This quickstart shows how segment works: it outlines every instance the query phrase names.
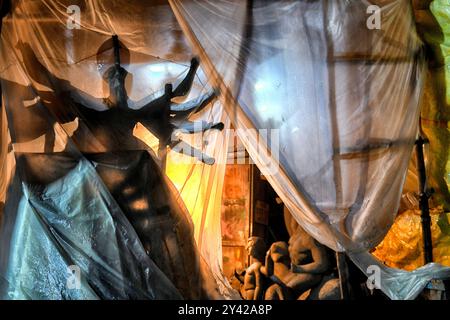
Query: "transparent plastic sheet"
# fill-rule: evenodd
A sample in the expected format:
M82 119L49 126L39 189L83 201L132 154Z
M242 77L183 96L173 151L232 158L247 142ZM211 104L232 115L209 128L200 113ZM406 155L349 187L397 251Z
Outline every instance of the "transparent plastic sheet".
M416 208L400 212L395 222L384 239L376 248L372 253L377 258L390 267L411 271L419 268L424 265L424 257L423 240L421 218L421 211ZM450 266L450 226L447 213L443 212L442 207L438 207L430 209L433 250L433 261L444 266Z
M2 214L6 195L6 191L14 171L14 157L11 149L10 151L11 144L7 123L5 110L2 106L0 121L1 128L0 139L1 142L0 147L0 211L0 221L1 223Z
M210 81L221 89L224 105L238 134L252 158L298 221L315 239L337 251L346 251L364 273L370 264L380 266L383 273L382 290L392 299L410 299L416 297L431 278L450 277L450 269L430 264L413 273L388 268L367 252L382 240L391 226L397 213L408 164L418 131L419 103L425 70L422 45L416 34L409 1L236 1L170 0L173 10L196 52L201 56L204 67ZM374 4L380 7L380 30L367 28L369 6ZM246 129L266 129L275 131L279 138L279 143L270 136L262 136Z
M36 190L35 186L14 180L5 210L5 227L14 226L9 232L2 231L2 246L10 243L10 251L2 250L2 259L8 254L7 265L2 265L2 298L17 299L176 299L183 298L178 291L163 272L159 269L147 255L134 230L99 178L93 166L83 158L64 177L47 185L44 190ZM79 266L82 275L79 291L67 286L67 266ZM49 164L49 156L36 155ZM55 169L59 169L56 164L52 164ZM85 207L88 202L90 207Z
M448 128L448 121L450 117L448 100L446 96L448 85L445 74L446 66L445 59L448 28L450 16L448 12L450 4L444 1L427 1L419 0L412 1L417 29L420 36L427 46L428 68L425 80L421 105L421 132L429 141L424 149L427 172L427 184L429 188L433 188L434 192L429 202L432 225L433 261L450 267L450 231L449 224L450 208L449 204L450 198L447 179L450 144L450 132ZM417 155L413 154L404 187L399 213L394 223L385 238L372 253L386 265L410 271L421 267L424 263L422 230L418 197L418 185L416 159Z
M220 162L213 166L209 166L197 163L191 164L187 158L180 161L180 157L185 158L185 156L173 152L168 155L167 175L176 186L194 222L194 233L197 245L203 257L207 262L222 295L227 298L239 299L240 295L232 290L222 272L222 250L221 223L221 203L227 156L228 133L219 137L209 137L206 149L206 153L215 155L216 161ZM229 127L229 120L226 116L223 120L227 123L226 127ZM216 116L221 114L216 112ZM218 111L213 108L212 111Z
M431 173L436 181L436 189L440 191L442 195L441 201L447 211L450 211L450 54L449 50L450 42L450 3L440 0L434 0L430 5L430 10L438 25L437 30L440 36L437 38L432 38L428 41L435 49L436 63L435 68L431 74L439 96L434 107L427 110L428 111L424 116L424 118L432 121L425 121L426 134L430 141L430 148L434 159Z
M448 67L450 63L448 48L450 39L450 5L447 1L436 0L431 2L415 1L415 12L418 31L428 46L429 58L429 68L425 84L421 115L421 126L423 133L430 141L427 150L427 172L429 179L429 185L437 191L433 197L435 201L444 206L445 210L450 211L450 202L448 166L450 161L449 153L450 147L450 132L449 128L450 114L450 72Z
M1 95L1 84L0 87L0 154L0 226L2 220L3 214L3 210L5 201L6 191L13 172L13 168L14 162L13 158L12 153L9 147L11 142L10 140L5 110L3 106L3 101ZM2 23L3 17L7 14L10 9L9 5L2 1L0 4L0 31L1 33Z
M358 266L362 271L371 270L376 266L380 267L379 272L380 288L389 298L396 300L414 300L423 290L427 286L431 280L442 279L448 279L449 277L450 268L434 263L430 263L413 271L406 271L388 267L382 264L372 255L366 252L361 253L349 253L349 257L356 262Z
M187 75L192 54L168 5L153 1L13 1L13 12L4 19L1 43L1 76L5 117L2 116L2 160L13 155L16 162L16 171L11 162L2 174L1 186L9 185L4 213L1 232L0 263L0 289L2 297L13 299L180 299L230 297L229 287L220 272L220 241L212 241L200 249L206 259L201 258L193 239L211 231L221 220L211 212L220 200L220 188L223 177L225 152L211 148L224 137L217 131L205 132L196 146L220 163L210 166L194 161L184 164L186 172L178 174L176 184L191 183L190 169L199 171L195 176L197 184L209 183L208 201L202 213L193 207L194 219L204 219L203 229L194 225L183 201L199 190L183 190L181 195L161 170L159 160L150 146L155 137L150 131L157 124L145 115L132 127L124 120L133 111L127 110L122 117L108 115L104 99L111 92L104 75L114 63L114 52L110 36L117 34L119 38L121 66L126 70L125 84L129 107L137 112L149 102L164 95L164 84L173 83L174 91ZM197 102L211 91L200 68L188 94L174 99L176 103ZM199 121L226 121L219 102L197 114L193 117ZM72 291L67 286L67 266L77 266L81 273L81 289ZM71 5L80 6L81 29L71 29L66 26L74 14L66 9ZM178 163L172 163L170 151L166 167L169 174ZM7 139L7 127L10 132L12 145Z

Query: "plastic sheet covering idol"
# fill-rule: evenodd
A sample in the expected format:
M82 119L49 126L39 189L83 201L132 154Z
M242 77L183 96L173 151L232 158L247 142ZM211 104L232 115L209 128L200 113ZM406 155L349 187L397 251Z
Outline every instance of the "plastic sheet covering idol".
M447 68L445 63L446 45L450 39L445 33L449 34L450 8L450 3L443 1L416 0L412 2L414 10L417 31L428 48L427 53L428 71L426 76L421 105L421 126L422 133L430 141L424 149L426 158L427 174L427 185L435 190L430 201L430 213L432 221L431 225L433 241L433 261L450 267L450 219L450 194L448 188L448 171L450 143L450 131L448 127L450 116L449 100L446 96L448 86L445 75ZM384 263L389 266L411 271L418 268L424 264L422 231L418 197L418 186L416 160L415 154L412 158L403 190L403 194L398 216L385 238L372 253Z
M436 0L432 1L414 1L415 9L415 18L418 31L428 46L429 68L426 79L421 114L421 129L430 142L427 149L427 172L430 186L437 190L432 199L439 204L443 205L445 211L450 211L450 194L449 190L450 182L449 170L450 160L449 156L450 144L450 129L449 125L450 117L450 61L449 57L450 53L448 49L450 41L450 5L447 1Z
M382 261L388 266L410 271L420 268L424 264L423 241L421 222L420 210L407 210L398 215L394 224L384 239L372 253L376 257ZM446 266L450 266L450 225L447 214L442 212L442 207L430 210L432 222L431 226L433 247L433 261Z
M193 47L201 57L206 73L214 86L220 87L232 123L252 158L303 228L322 243L337 251L346 251L365 273L369 265L378 265L383 271L382 290L393 299L413 299L431 278L448 276L450 270L434 265L428 266L414 274L385 267L367 252L381 241L392 224L397 212L409 160L418 131L419 108L425 65L422 44L415 31L410 0L376 1L268 1L262 0L244 1L170 0L173 9ZM265 129L274 134L259 134L255 129Z
M436 189L443 194L442 202L446 210L450 212L450 53L449 49L450 43L450 3L440 0L434 0L430 6L430 10L438 26L436 29L438 36L430 35L429 40L435 51L435 62L431 75L434 79L437 93L436 105L435 108L430 107L424 118L428 131L426 136L430 137L430 141L434 141L434 148L430 146L430 152L435 160L432 161L432 175L436 177Z
M226 140L220 130L207 130L197 144L192 143L210 164L206 165L188 156L179 155L192 160L183 164L183 170L177 171L171 153L164 155L164 148L157 147L158 156L151 148L152 141L162 139L161 130L179 125L183 129L176 136L189 136L186 132L193 124L186 121L191 115L203 125L224 120L222 104L210 100L212 88L205 85L207 79L200 68L195 74L195 60L190 64L192 54L168 4L160 1L13 1L13 10L2 22L0 71L3 99L2 107L0 201L5 204L0 236L0 293L2 298L17 299L190 299L226 297L228 289L220 274L220 238L215 237L200 249L205 259L201 258L193 237L211 236L221 219L213 210L220 200L225 152L211 147L217 143L226 148ZM190 200L200 189L183 190L182 185L202 185L205 180L208 185L199 199L205 203L199 216L200 204L195 200ZM163 126L165 110L156 109L166 104L180 111L168 126ZM182 192L181 197L175 186L163 173L165 157L168 172L179 172L174 181ZM204 109L186 112L188 107L210 102ZM202 221L194 226L184 201L195 218ZM122 88L120 81L125 83L126 92L115 88ZM212 156L220 164L211 165Z

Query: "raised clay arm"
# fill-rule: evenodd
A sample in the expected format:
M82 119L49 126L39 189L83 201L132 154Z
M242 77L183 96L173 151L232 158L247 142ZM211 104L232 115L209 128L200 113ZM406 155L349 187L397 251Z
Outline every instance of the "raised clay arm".
M274 269L274 263L271 257L271 249L269 249L266 255L265 261L265 265L260 268L262 274L266 276L267 277L271 277L269 276L273 275Z

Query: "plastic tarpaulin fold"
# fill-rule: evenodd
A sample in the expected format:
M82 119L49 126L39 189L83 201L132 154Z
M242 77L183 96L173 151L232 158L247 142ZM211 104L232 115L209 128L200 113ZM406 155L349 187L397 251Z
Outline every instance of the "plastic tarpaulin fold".
M382 290L393 299L410 299L415 297L431 278L448 276L450 270L434 265L426 266L414 274L385 267L367 252L383 239L393 222L397 212L408 165L418 130L419 108L425 65L421 42L416 34L410 2L405 0L379 1L237 1L171 0L172 8L196 52L202 57L202 62L210 81L221 89L224 105L239 136L254 161L303 228L322 243L338 251L347 251L364 273L372 263L383 269ZM267 135L257 133L262 129L275 133Z
M229 297L229 288L221 273L221 242L216 236L198 249L193 238L210 237L220 226L220 211L215 210L220 200L227 139L217 130L206 131L191 143L201 152L216 159L216 165L207 165L180 154L190 160L179 164L170 151L167 156L166 170L173 180L173 184L161 170L162 161L151 148L154 141L161 139L164 129L189 128L188 118L204 124L222 121L228 126L221 103L213 102L203 110L183 112L186 108L200 104L211 90L201 69L191 76L192 87L185 90L179 89L193 70L192 54L168 4L160 1L19 1L13 1L13 10L3 21L0 70L3 95L1 142L2 175L0 183L1 201L5 201L1 233L0 254L0 288L2 297L21 299L128 299L188 299ZM181 110L179 117L165 127L161 124L164 119L157 111L159 104L151 101L161 101ZM123 107L120 94L114 95L115 84L108 75L118 70L125 87L127 109ZM81 278L80 289L73 291L66 286L68 266L78 268ZM167 83L173 83L173 92L167 92ZM117 35L119 44L115 45L111 35ZM184 129L175 136L189 136ZM204 185L202 195L198 197L200 185ZM216 142L225 148L213 149ZM183 189L183 185L192 185L190 189ZM173 101L165 100L172 93Z
M450 267L450 231L449 224L450 206L449 179L448 171L450 144L450 132L449 128L450 112L448 95L450 83L445 75L449 64L445 62L446 49L449 39L450 3L443 1L420 1L412 1L418 34L427 46L428 71L426 76L421 105L421 127L422 133L429 141L424 150L426 158L427 176L427 186L435 190L430 201L432 224L433 261ZM422 231L419 204L417 190L418 183L417 176L416 159L415 154L412 159L403 191L402 201L397 218L383 242L379 244L373 254L388 266L410 270L416 269L424 264Z

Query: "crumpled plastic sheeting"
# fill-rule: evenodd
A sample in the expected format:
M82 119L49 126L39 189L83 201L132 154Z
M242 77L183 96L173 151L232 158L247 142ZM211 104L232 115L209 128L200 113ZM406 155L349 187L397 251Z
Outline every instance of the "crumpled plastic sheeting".
M402 269L409 271L417 269L424 265L423 241L420 210L408 210L398 215L394 224L384 239L376 248L372 253L376 257L390 267ZM441 207L430 211L432 222L433 261L441 265L450 266L450 215L444 212Z
M131 108L135 108L162 95L165 83L173 83L175 88L187 73L192 55L169 7L158 2L126 1L17 1L13 2L13 12L3 22L0 71L3 94L3 106L1 151L13 148L7 155L16 157L16 170L8 164L8 174L15 176L6 196L6 206L1 234L0 261L1 293L3 297L35 299L72 298L141 299L214 298L223 297L217 292L218 270L214 277L196 249L192 221L176 189L158 167L160 161L143 141L151 135L149 131L141 130L139 140L134 136L135 128L121 126L120 122L107 124L96 112L107 110L103 100L108 94L108 87L101 75L113 64L113 49L107 45L113 34L119 35L121 61L128 74L125 81ZM82 289L78 294L64 289L69 265L81 267ZM196 98L211 89L205 85L204 76L199 69L190 94L175 101L180 103ZM69 4L81 7L81 29L67 29L67 22L71 15L66 11ZM216 104L213 115L207 112L196 115L199 120L222 119L222 107ZM96 117L90 118L80 113L73 101L86 105ZM102 145L102 135L116 138L112 144ZM207 133L203 136L214 146L215 136ZM3 133L7 123L11 137L11 144ZM221 255L216 241L210 245L216 254ZM218 175L206 177L217 184ZM218 201L212 193L210 203ZM8 181L2 176L1 187ZM224 284L222 294L228 290Z
M9 259L6 267L7 273L3 275L0 284L3 299L122 299L178 299L183 298L178 291L147 255L132 227L107 189L100 180L92 164L83 159L62 178L51 183L42 190L22 182L18 178L14 181L6 209L5 226L14 225L12 232L2 232L2 249L6 243L10 243ZM79 290L68 287L68 266L79 266L81 273ZM2 251L3 259L7 252Z
M431 1L419 1L414 1L416 22L419 34L428 46L429 68L426 78L421 110L421 126L423 133L429 140L429 144L426 149L427 161L427 173L429 186L434 188L436 192L433 196L433 200L443 206L445 210L450 211L450 194L449 190L450 182L450 132L449 128L450 114L450 54L449 50L450 40L450 6L448 2L439 0Z
M227 110L234 126L250 155L302 227L320 242L338 251L347 251L364 273L369 265L374 264L383 269L384 280L382 290L393 299L406 299L416 296L431 277L449 277L450 270L432 264L414 273L387 268L367 252L381 241L391 226L397 213L408 164L418 131L419 105L425 68L421 42L416 34L410 0L379 1L237 1L171 0L171 4L178 19L194 48L201 57L210 81L221 88ZM367 26L369 5L376 3L381 10L381 29L370 30ZM259 137L256 133L243 130L248 128L276 130L279 135L279 144L273 137Z
M430 5L430 10L441 28L442 36L439 42L440 49L442 54L443 62L448 67L444 70L445 74L445 78L446 88L450 87L450 69L449 71L448 66L450 63L450 54L449 50L450 44L450 7L447 1L443 0L433 0ZM448 106L450 103L450 93L447 89L445 97Z
M433 177L437 180L437 190L440 190L443 196L442 202L446 210L450 212L450 4L442 0L434 0L430 5L430 10L439 26L441 35L439 38L432 38L430 41L434 47L438 47L439 51L436 54L436 68L432 74L437 91L439 96L434 107L423 116L427 119L431 119L426 127L426 133L429 138L431 147L435 147L430 152L435 151L432 155L435 164L431 173Z
M357 262L358 267L364 272L368 272L368 276L373 276L374 267L378 267L380 280L379 287L388 297L394 300L413 300L421 293L431 280L442 279L449 279L450 268L434 263L430 263L411 272L387 267L378 260L371 254L367 252L363 252L357 253L353 252L348 254L352 260ZM369 272L366 270L373 270Z
M450 167L446 168L449 164L450 134L448 123L450 116L449 100L446 96L450 83L445 75L447 69L444 56L446 52L450 18L450 5L445 1L415 0L413 2L416 23L418 32L428 47L428 63L429 69L426 76L423 96L421 104L421 130L430 142L425 147L428 187L435 190L430 201L432 223L433 247L433 261L450 267L450 232L449 223L450 199L448 174ZM388 266L411 271L423 265L423 241L418 196L418 185L416 161L414 153L411 161L406 181L403 190L402 200L398 215L392 227L384 239L376 248L373 254Z
M260 165L263 172L280 194L292 193L293 199L283 199L302 225L318 240L334 249L353 246L367 249L380 242L395 217L406 170L418 128L418 102L422 85L423 60L420 53L420 42L414 32L412 16L404 14L411 11L406 1L393 1L382 8L382 31L370 30L366 27L367 3L352 1L299 1L253 1L252 15L246 1L179 1L173 0L172 4L182 26L197 40L196 49L211 61L214 68L207 69L207 73L219 75L230 95L236 96L239 107L225 105L236 128L278 129L280 145L271 145L271 141L260 141L268 146L274 157L279 156L281 165L275 173ZM248 142L251 137L241 136L247 149L253 149ZM264 158L254 147L251 158Z

